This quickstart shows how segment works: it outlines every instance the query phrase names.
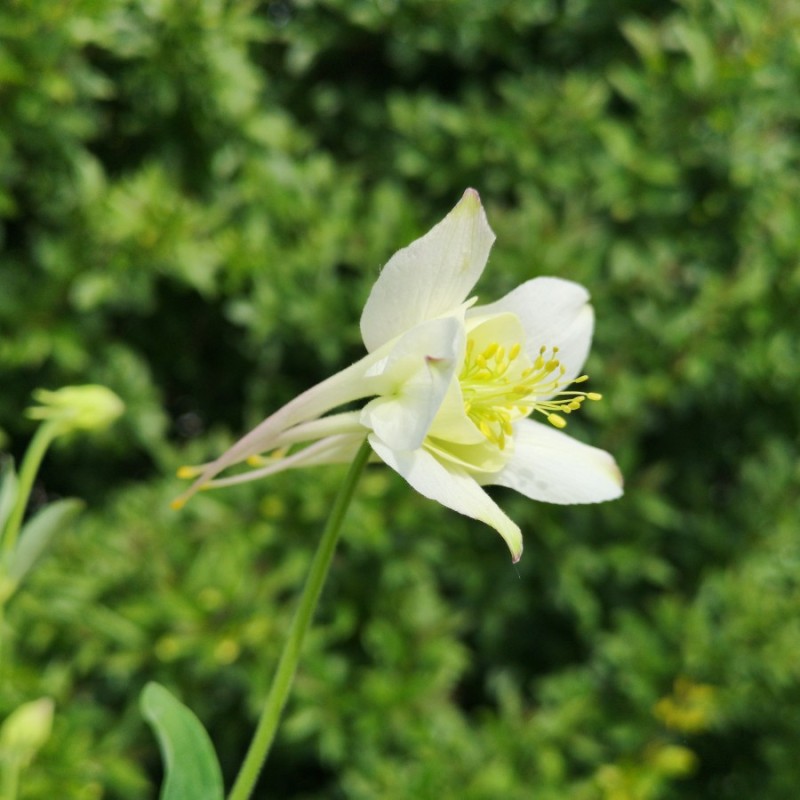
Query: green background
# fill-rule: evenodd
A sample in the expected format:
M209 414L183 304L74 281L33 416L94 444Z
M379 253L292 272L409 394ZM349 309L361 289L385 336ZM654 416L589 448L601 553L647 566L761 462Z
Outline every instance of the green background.
M127 416L105 435L64 444L49 454L33 503L77 495L90 504L7 610L15 651L0 690L0 716L43 694L56 699L55 733L26 776L21 798L155 798L161 770L156 745L137 708L138 693L149 679L163 682L197 713L211 733L230 786L268 685L296 595L343 468L322 468L196 497L180 514L170 510L176 466L210 458L281 403L362 355L357 319L370 287L390 254L435 224L470 185L479 190L498 239L477 293L488 302L536 274L581 281L592 293L598 324L587 372L604 399L570 421L570 433L614 453L627 479L624 499L596 507L551 507L499 490L497 500L523 528L527 552L516 568L496 533L423 499L386 467L372 467L359 489L279 738L257 796L286 798L793 799L800 781L800 596L798 368L800 361L800 4L794 0L609 0L251 0L8 0L0 11L0 423L4 448L20 459L34 428L22 415L34 387L96 382L110 385L127 403Z

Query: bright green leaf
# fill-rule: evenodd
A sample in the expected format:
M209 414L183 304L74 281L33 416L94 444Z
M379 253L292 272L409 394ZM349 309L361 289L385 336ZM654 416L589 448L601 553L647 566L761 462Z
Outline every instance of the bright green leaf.
M17 545L11 557L8 569L8 576L17 587L48 547L53 537L84 507L84 503L77 499L64 499L48 505L27 522L23 528Z
M223 785L221 771L210 739L197 717L165 688L158 683L150 682L145 686L140 699L140 707L145 718L153 728L158 739L165 765L166 775L160 796L161 800L223 800Z

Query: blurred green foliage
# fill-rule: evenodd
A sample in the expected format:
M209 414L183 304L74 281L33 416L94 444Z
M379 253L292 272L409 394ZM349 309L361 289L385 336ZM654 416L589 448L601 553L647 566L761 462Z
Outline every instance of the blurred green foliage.
M176 465L209 457L288 398L361 355L358 315L373 279L390 254L438 221L468 185L479 188L498 239L479 293L489 301L534 274L552 274L583 282L593 294L598 324L588 371L606 400L570 424L573 433L616 454L628 480L623 500L600 507L553 508L499 492L499 500L526 532L526 555L516 570L495 534L420 498L385 468L370 470L355 504L264 785L274 797L662 800L694 798L791 800L800 781L800 542L798 538L800 306L800 6L790 0L684 0L643 4L629 0L405 0L10 0L0 8L0 433L18 459L33 430L21 414L33 387L104 383L124 398L129 414L102 440L52 453L39 482L37 503L68 494L86 498L93 508L57 546L7 610L14 655L3 664L0 716L39 696L56 702L53 734L30 769L22 798L150 798L161 776L157 748L136 707L146 681L161 681L194 710L210 731L230 785L288 627L293 601L342 470L330 468L198 497L180 514L168 510Z

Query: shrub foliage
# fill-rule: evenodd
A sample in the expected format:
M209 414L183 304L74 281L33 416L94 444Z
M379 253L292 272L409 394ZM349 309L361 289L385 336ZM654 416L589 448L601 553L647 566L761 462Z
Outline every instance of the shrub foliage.
M53 735L27 776L21 798L132 799L156 796L160 772L155 744L138 713L137 694L149 679L168 685L208 726L230 784L268 683L312 549L342 471L332 468L198 497L180 514L168 510L177 464L205 459L291 396L360 356L358 317L369 287L387 256L435 223L469 185L479 188L498 239L479 294L490 300L537 273L575 279L590 287L599 321L588 372L606 399L569 425L577 435L616 453L627 479L625 498L603 507L554 508L499 494L526 534L526 555L516 570L494 534L421 499L385 468L372 468L362 485L263 787L275 797L651 800L796 796L800 734L800 542L797 535L800 198L799 11L795 2L692 0L650 3L537 0L73 0L13 0L0 8L0 436L18 459L33 430L21 414L34 387L104 382L125 399L129 413L104 439L54 451L39 481L37 503L65 494L84 497L91 508L57 546L9 609L0 714L45 694L57 703Z

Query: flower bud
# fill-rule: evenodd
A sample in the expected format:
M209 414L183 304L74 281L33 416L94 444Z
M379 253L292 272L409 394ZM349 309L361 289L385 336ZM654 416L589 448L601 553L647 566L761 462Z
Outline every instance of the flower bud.
M35 420L52 421L60 423L62 433L78 430L101 430L108 427L123 413L124 405L121 399L111 390L102 385L69 386L56 390L37 389L33 393L33 397L40 405L28 408L26 412L28 417Z
M0 757L15 763L20 767L26 767L50 737L54 710L54 704L52 699L45 697L21 705L8 716L0 728Z

